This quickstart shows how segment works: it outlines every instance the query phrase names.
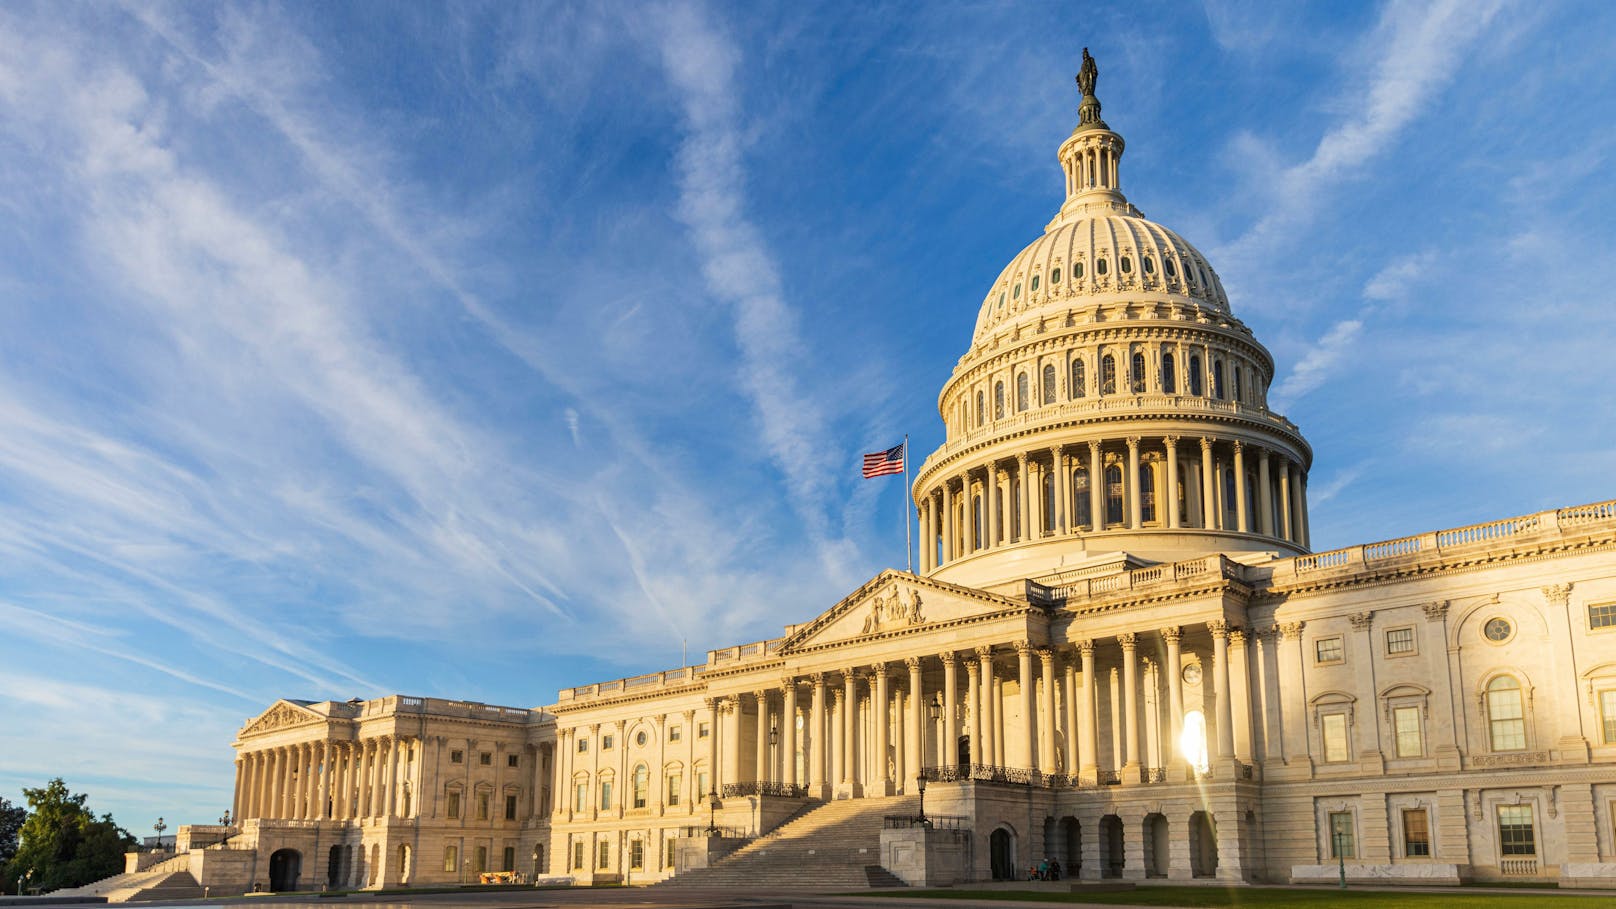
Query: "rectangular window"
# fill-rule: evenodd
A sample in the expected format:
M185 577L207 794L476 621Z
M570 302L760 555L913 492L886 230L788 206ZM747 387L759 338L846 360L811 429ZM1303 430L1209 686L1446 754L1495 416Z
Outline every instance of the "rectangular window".
M581 840L573 842L573 860L572 867L576 870L582 870L584 866L585 846Z
M668 731L668 742L677 742L681 741L682 735L682 728L679 726L671 726Z
M1604 690L1598 694L1603 743L1608 744L1616 744L1616 690Z
M663 845L664 849L664 867L671 869L675 866L676 850L676 838L670 837L664 841Z
M1410 654L1415 652L1414 628L1389 629L1386 633L1386 651L1388 655Z
M629 864L631 869L637 870L643 868L644 860L644 845L642 840L636 839L630 841L630 847Z
M507 755L507 768L517 768L519 765L519 755L515 754Z
M697 771L696 782L696 797L705 796L709 791L709 778L708 774L705 770Z
M464 752L461 750L451 750L450 755L450 761L454 764L460 764L464 762Z
M1532 809L1530 805L1500 805L1497 809L1500 850L1503 856L1530 856L1536 854Z
M602 750L611 750L614 746L614 736L610 735L602 735L602 742L601 746Z
M577 739L576 750L579 753L586 753L588 750L588 740L584 738Z
M710 724L706 722L698 723L698 738L707 738L710 734Z
M1406 857L1427 857L1431 855L1428 815L1424 809L1405 809L1402 813L1405 853Z
M1399 758L1419 757L1423 755L1423 748L1419 707L1399 707L1394 710L1396 753Z
M1616 603L1608 603L1589 606L1589 629L1596 629L1616 626Z
M580 782L575 785L575 812L580 813L587 811L588 801L588 788L587 783Z
M516 795L507 795L505 798L505 810L504 815L506 820L516 820L517 814L517 802L518 800Z
M460 817L460 792L449 792L447 795L447 816L452 819L456 819Z
M1353 822L1351 812L1330 812L1329 817L1331 840L1331 859L1345 858L1356 858Z
M486 792L481 792L477 794L477 820L488 820L490 816L490 794Z
M612 781L602 781L600 785L600 810L610 810L612 803Z
M1340 636L1321 639L1316 641L1316 663L1335 663L1344 661L1343 640Z
M1348 737L1347 717L1343 712L1322 715L1322 727L1324 751L1324 761L1329 762L1344 762L1349 760L1350 756Z
M667 794L668 792L667 804L671 806L676 806L680 804L680 793L682 781L681 774L670 774L667 779Z
M603 840L598 843L598 869L608 869L610 865L610 842Z
M452 873L458 870L458 845L447 845L444 850L443 871L447 873Z
M480 845L476 847L474 872L480 874L488 870L487 864L488 854L488 846Z
M481 752L479 756L479 761L481 766L491 766L492 762L492 752Z
M507 872L511 872L515 870L515 848L508 846L503 848L502 853L502 865L501 870Z

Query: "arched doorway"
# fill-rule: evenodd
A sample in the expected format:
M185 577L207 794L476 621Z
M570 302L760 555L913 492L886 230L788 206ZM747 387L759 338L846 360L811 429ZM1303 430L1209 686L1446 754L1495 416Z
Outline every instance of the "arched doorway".
M1147 814L1144 819L1142 832L1144 853L1145 874L1147 878L1164 878L1168 876L1169 858L1169 832L1167 819L1160 813Z
M1106 815L1101 820L1100 826L1101 866L1101 874L1103 878L1121 878L1125 864L1124 851L1124 836L1123 823L1118 815Z
M532 867L532 877L536 879L544 876L546 872L544 862L544 847L542 843L534 846L531 857Z
M1008 830L1002 827L993 831L990 837L990 853L992 880L1015 880L1014 835Z
M1074 817L1067 816L1062 822L1065 833L1066 852L1062 858L1065 875L1073 879L1080 877L1082 867L1081 850L1081 823Z
M398 883L402 885L409 883L411 875L411 852L409 844L400 844L398 850Z
M269 890L277 892L296 890L300 871L301 859L300 853L291 849L280 849L271 854L269 862Z
M1213 877L1216 873L1218 861L1215 824L1210 814L1204 811L1196 811L1191 815L1189 828L1192 875L1196 877Z
M959 737L957 745L956 763L961 766L968 766L972 763L970 756L970 738L967 734Z
M328 854L328 864L326 882L328 890L334 890L341 889L344 881L342 864L344 852L342 845L331 845Z

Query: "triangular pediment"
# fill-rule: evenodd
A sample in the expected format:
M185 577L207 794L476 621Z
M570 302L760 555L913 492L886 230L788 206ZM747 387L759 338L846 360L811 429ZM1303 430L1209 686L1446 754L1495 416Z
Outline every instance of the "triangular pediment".
M836 643L871 639L914 629L945 624L961 619L1027 607L1027 603L977 589L945 583L894 570L888 570L870 581L812 621L796 626L779 647L779 652L784 653Z
M240 733L243 737L318 721L324 721L326 717L294 701L283 699L278 701L265 711L247 723Z

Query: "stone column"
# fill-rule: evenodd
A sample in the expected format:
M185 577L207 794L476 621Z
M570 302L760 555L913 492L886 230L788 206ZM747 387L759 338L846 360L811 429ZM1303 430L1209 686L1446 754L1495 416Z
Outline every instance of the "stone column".
M1305 669L1302 651L1302 638L1305 622L1282 622L1278 627L1279 642L1277 648L1282 731L1285 763L1290 764L1300 761L1304 767L1310 759L1307 742Z
M1206 623L1214 639L1214 664L1213 668L1217 733L1217 748L1216 755L1220 761L1226 761L1234 756L1234 745L1228 649L1228 624L1221 619Z
M906 725L905 753L908 759L904 777L905 791L910 791L910 787L920 774L925 762L924 751L927 712L923 688L922 662L919 657L908 657L905 662L909 672L909 715Z
M386 788L385 813L389 818L397 815L400 766L400 740L395 737L388 740L388 761L385 784Z
M987 751L984 747L986 726L982 719L984 697L981 696L980 677L985 674L978 667L974 667L967 662L968 685L967 689L968 729L970 756L971 764L986 764ZM978 649L978 664L983 659Z
M720 752L719 741L720 727L719 702L717 698L710 697L703 700L709 717L709 743L708 756L709 778L709 792L701 795L710 796L720 791Z
M976 649L979 659L979 671L981 675L979 686L982 710L983 764L994 765L998 758L997 727L997 714L999 707L994 701L994 669L991 648L981 647Z
M1236 759L1244 763L1252 763L1254 755L1254 745L1252 731L1252 700L1250 696L1250 668L1246 633L1236 628L1229 633L1230 654L1231 702L1233 715L1234 753Z
M1214 486L1213 442L1211 438L1201 437L1200 442L1202 454L1202 506L1203 516L1202 527L1208 529L1216 529L1219 523L1216 512L1216 501Z
M809 729L808 782L812 795L817 798L825 798L826 768L828 757L829 729L826 720L826 684L823 672L815 672L810 676L813 686Z
M1031 769L1038 765L1038 738L1035 687L1036 683L1032 671L1032 658L1034 651L1029 641L1018 641L1016 645L1018 660L1018 680L1021 698L1021 711L1024 727L1022 737L1025 743L1026 767Z
M962 490L963 504L962 533L960 551L962 557L972 554L975 550L975 510L971 476L967 470L959 475Z
M1088 467L1089 479L1091 531L1096 532L1104 530L1104 500L1106 496L1103 463L1101 456L1101 447L1099 441L1090 441L1088 445L1089 451L1089 462Z
M955 652L949 651L939 655L943 666L942 713L936 757L936 766L949 766L957 763L958 724L957 705L957 658Z
M788 676L782 678L782 712L781 729L782 781L789 786L802 785L797 772L797 738L796 734L798 706L797 702L798 692L795 678Z
M1282 456L1280 460L1279 483L1280 498L1279 503L1280 531L1281 538L1290 541L1294 540L1292 533L1292 512L1290 490L1290 472L1288 459Z
M1054 653L1049 647L1038 649L1041 664L1043 700L1038 742L1039 746L1038 756L1039 770L1046 775L1056 773L1056 702Z
M1169 726L1171 739L1164 764L1176 765L1181 757L1180 744L1184 711L1181 659L1181 629L1175 625L1159 629L1166 644L1166 671L1169 699Z
M1094 696L1096 680L1093 641L1083 640L1076 643L1081 661L1083 688L1078 700L1080 733L1079 742L1079 765L1082 778L1092 783L1097 777L1097 721Z
M330 783L333 767L333 750L330 742L321 742L320 747L320 770L316 809L314 815L315 819L324 820L328 817L328 806L330 795Z
M1124 486L1127 491L1129 524L1130 529L1139 529L1142 524L1142 505L1139 478L1140 474L1139 451L1140 437L1132 436L1125 439L1128 451L1127 472Z
M1028 458L1025 453L1017 454L1017 460L1019 475L1020 492L1017 498L1020 511L1020 540L1027 541L1035 538L1032 526L1032 514L1030 506L1030 487L1028 463Z
M1071 659L1062 659L1064 685L1066 745L1064 754L1066 774L1075 778L1078 770L1078 721L1076 667Z
M1167 480L1166 484L1168 527L1173 530L1180 526L1178 487L1179 483L1178 464L1177 437L1169 436L1164 439L1166 455L1166 466Z
M1299 515L1299 523L1300 543L1305 548L1310 548L1310 523L1307 500L1307 490L1308 474L1299 467L1296 480L1296 505Z
M755 780L759 783L770 781L770 768L769 759L770 751L769 734L771 722L767 691L760 689L753 693L757 717L755 732Z
M1270 452L1264 448L1258 452L1258 484L1259 500L1258 529L1264 536L1274 536L1272 492L1270 470Z
M1232 442L1233 452L1233 467L1235 478L1235 490L1238 531L1244 533L1250 532L1245 471L1244 462L1243 445L1239 440Z
M990 549L998 545L999 537L999 527L997 499L998 480L996 466L990 461L985 469L983 492L983 512L986 525L986 535L984 541L984 548Z
M954 559L955 555L954 543L955 537L955 511L951 487L945 478L941 484L941 493L943 512L943 528L940 564L946 565Z
M1061 446L1056 446L1051 449L1055 506L1054 525L1057 534L1063 534L1069 531L1070 494L1070 471L1065 463L1065 456Z
M857 753L855 745L857 714L857 689L856 676L852 666L842 670L844 686L843 713L842 768L842 785L851 797L857 797L858 772L856 767Z
M1290 500L1292 504L1292 534L1291 539L1305 545L1306 530L1303 515L1305 508L1302 492L1302 480L1303 472L1300 464L1297 464L1296 470L1290 473Z
M890 709L889 668L885 662L877 662L874 667L873 683L871 690L873 713L872 721L874 728L874 789L880 796L892 795L892 784L888 758L890 723Z
M1139 700L1137 656L1137 637L1135 633L1129 632L1117 636L1122 650L1122 701L1124 740L1122 751L1124 760L1123 771L1126 779L1133 783L1140 779L1141 756L1139 744Z

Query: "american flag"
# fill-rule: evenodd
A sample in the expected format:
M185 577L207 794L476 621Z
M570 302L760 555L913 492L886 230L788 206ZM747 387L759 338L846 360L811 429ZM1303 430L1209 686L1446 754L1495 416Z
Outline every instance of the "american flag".
M905 454L906 442L883 451L867 454L863 456L862 473L864 478L903 473L905 469Z

